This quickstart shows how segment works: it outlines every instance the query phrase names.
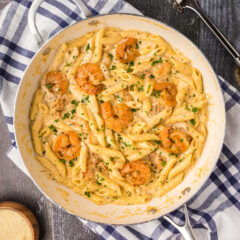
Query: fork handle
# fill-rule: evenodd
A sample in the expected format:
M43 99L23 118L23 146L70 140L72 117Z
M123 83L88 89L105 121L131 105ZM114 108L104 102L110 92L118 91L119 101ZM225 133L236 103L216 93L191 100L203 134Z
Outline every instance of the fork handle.
M233 46L221 32L218 28L205 14L202 10L199 5L192 6L188 5L186 5L185 8L193 10L194 12L198 14L198 15L202 20L208 27L218 39L229 53L231 54L234 59L235 63L240 67L240 55L237 51Z

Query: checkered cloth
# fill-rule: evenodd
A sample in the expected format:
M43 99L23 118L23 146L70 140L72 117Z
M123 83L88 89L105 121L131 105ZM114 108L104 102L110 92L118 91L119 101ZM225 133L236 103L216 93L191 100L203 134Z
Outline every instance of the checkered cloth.
M223 79L219 76L219 80L224 94L227 114L227 122L226 135L221 155L214 171L206 183L194 198L188 202L188 208L190 216L190 220L198 239L210 239L214 240L219 239L226 239L235 240L240 239L239 235L240 203L240 139L240 95L238 91L232 87ZM0 21L0 97L2 107L12 140L12 146L8 153L9 158L27 174L29 175L17 150L13 130L13 115L14 101L18 85L25 69L31 60L38 47L29 30L27 23L27 17L31 1L25 0L16 0L5 8L1 14ZM115 226L98 224L79 219L98 234L101 239L113 240L160 239L181 239L180 233L171 225L166 221L161 218L157 220L142 224L127 226ZM37 24L43 37L45 40L63 28L81 19L82 15L81 11L71 2L66 0L62 1L48 0L38 9L37 20ZM85 0L85 1L94 15L98 14L122 12L141 14L140 12L122 0ZM184 215L180 208L169 215L175 222L181 224L184 220Z

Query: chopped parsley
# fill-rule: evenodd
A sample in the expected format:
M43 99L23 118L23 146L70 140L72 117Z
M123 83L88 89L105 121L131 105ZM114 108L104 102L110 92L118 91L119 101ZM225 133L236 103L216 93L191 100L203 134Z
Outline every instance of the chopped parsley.
M75 100L72 100L71 103L72 104L76 106L77 107L79 103Z
M141 79L145 79L146 74L142 74L140 77Z
M134 112L138 111L140 109L138 108L132 108L131 111Z
M160 56L159 60L154 60L151 64L153 67L155 64L162 63L162 58Z
M82 99L81 102L82 103L84 103L89 102L87 103L91 102L89 100L89 95L88 95Z
M71 62L67 62L65 66L70 66L71 64Z
M152 74L151 73L150 78L154 78L156 77Z
M109 69L111 70L115 70L116 68L116 66L115 65L111 65L113 66Z
M53 125L50 125L49 128L50 129L54 132L55 132L56 134L57 130Z
M127 73L129 73L133 72L133 69L129 67L128 66Z
M70 114L68 112L64 114L63 119L69 118Z
M88 43L86 47L86 51L88 51L90 48L90 44Z
M71 111L72 114L76 113L76 111L77 110L73 109Z
M129 66L134 66L134 62L132 60L129 64Z
M185 110L190 110L187 104L186 103Z
M196 123L195 119L191 119L190 122L192 125L195 125Z
M162 158L161 165L164 166L166 165L166 160L165 162Z
M116 98L119 102L123 102L125 100L123 98L118 95L113 96L115 97L115 100Z
M86 192L88 191L84 192L84 196L85 194L89 199L91 197L90 192Z
M109 54L110 59L112 60L113 58L113 54Z
M140 86L138 89L139 92L143 92L144 91L144 87L145 86L141 85Z
M101 183L96 180L96 183L99 185L101 185Z
M53 88L52 87L52 84L50 83L46 83L45 86L49 89Z
M199 108L195 107L193 107L192 110L193 113L195 113L200 110Z
M72 160L69 161L69 166L72 167L74 166L74 164Z
M66 160L64 159L59 159L62 163L66 163Z
M139 49L139 45L140 44L136 43L136 47L134 48Z
M159 98L161 93L160 90L153 90L152 94L150 94L156 98Z
M161 145L162 142L159 140L155 140L155 142L159 145Z

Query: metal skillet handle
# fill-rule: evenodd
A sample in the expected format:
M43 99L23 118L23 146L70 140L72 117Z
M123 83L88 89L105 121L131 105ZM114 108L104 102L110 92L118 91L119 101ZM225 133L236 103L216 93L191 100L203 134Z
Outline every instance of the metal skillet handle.
M37 10L39 7L44 1L45 0L34 0L30 8L28 16L28 22L30 30L37 42L39 47L40 47L44 42L40 34L36 25L36 14ZM83 13L84 14L84 18L88 18L86 17L92 16L92 14L86 5L82 0L73 0L75 3Z
M170 223L177 229L178 229L180 233L181 233L185 240L198 240L196 236L193 231L192 227L191 227L186 204L184 204L185 223L185 224L181 226L182 225L177 225L172 219L167 216L164 216L163 218Z
M234 59L234 60L238 67L240 67L240 55L237 51L227 39L210 19L205 15L200 6L197 0L186 0L178 1L180 0L175 0L175 5L176 5L179 12L182 12L182 9L190 9L196 13L198 14L198 15L202 20L208 27L218 39L226 49L232 56Z

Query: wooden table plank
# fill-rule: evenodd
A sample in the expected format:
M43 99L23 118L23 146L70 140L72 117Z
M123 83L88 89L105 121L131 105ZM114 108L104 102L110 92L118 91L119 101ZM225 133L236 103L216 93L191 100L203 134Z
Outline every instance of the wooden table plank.
M239 16L240 8L240 0L227 0L229 1L221 0L213 0L209 1L201 0L200 2L202 7L204 11L209 17L219 28L222 32L230 41L236 48L240 53L240 14ZM216 73L224 77L227 81L240 90L240 88L235 79L234 72L236 66L231 55L227 52L216 38L204 24L200 21L199 44L199 48L201 49L212 65Z

